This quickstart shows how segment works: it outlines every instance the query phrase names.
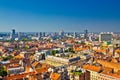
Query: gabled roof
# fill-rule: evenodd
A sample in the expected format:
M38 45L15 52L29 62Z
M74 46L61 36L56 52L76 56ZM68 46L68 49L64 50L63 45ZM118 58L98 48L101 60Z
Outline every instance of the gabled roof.
M18 59L22 59L23 58L20 54L14 57L14 58Z
M98 72L101 70L101 67L99 66L87 65L83 65L83 68L89 70L93 71Z
M32 72L30 72L19 74L8 76L5 77L5 80L11 80L24 78L28 75L35 75L37 73L34 71Z
M116 73L119 69L120 71L120 64L118 63L110 62L103 60L97 60L97 62L101 64L101 65L105 67L114 68L114 70Z
M31 65L34 67L36 67L39 63L40 65L40 63L36 61ZM41 65L42 67L42 64Z
M57 73L51 73L51 79L54 80L59 80L59 79L61 75Z
M38 73L48 72L46 71L48 71L48 67L42 67L38 69L36 69L37 74Z

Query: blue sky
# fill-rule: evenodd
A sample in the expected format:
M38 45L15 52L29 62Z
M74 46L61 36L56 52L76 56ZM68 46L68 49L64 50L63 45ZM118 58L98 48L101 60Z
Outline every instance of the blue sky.
M82 32L83 30L87 28L90 32L96 32L107 31L120 32L120 0L0 0L0 32L7 32L11 31L12 28L16 29L16 31L21 32L45 32L43 31L48 32L59 31L62 29L65 31L71 32L72 31Z

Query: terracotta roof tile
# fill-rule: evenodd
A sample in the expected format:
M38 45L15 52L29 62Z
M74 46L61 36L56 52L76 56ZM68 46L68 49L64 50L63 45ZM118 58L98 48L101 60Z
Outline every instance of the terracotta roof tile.
M20 59L24 58L20 55L15 56L14 58Z
M99 72L101 69L101 67L99 66L87 65L83 65L84 70L85 69L94 71Z
M35 66L39 64L40 63L36 61L31 65L34 66L35 68Z
M116 73L119 69L120 71L120 64L119 63L109 62L102 60L98 60L96 61L102 65L102 66L106 67L113 68Z
M48 71L48 67L42 67L38 69L36 69L37 74L38 73L47 72Z
M60 74L56 73L51 73L51 79L54 80L58 80L60 78Z

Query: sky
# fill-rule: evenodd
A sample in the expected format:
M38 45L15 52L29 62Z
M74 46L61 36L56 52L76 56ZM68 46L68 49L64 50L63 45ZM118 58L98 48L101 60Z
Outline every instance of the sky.
M61 30L63 30L66 32L82 32L85 30L83 29L88 29L89 32L120 32L120 0L0 0L0 32L10 32L12 28L13 29L14 29L18 32L57 32Z

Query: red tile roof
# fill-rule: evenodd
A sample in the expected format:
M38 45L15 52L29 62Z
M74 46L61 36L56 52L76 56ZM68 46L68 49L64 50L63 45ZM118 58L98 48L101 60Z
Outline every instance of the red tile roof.
M98 72L101 70L101 67L99 66L87 65L83 65L83 68L89 70L93 71Z

